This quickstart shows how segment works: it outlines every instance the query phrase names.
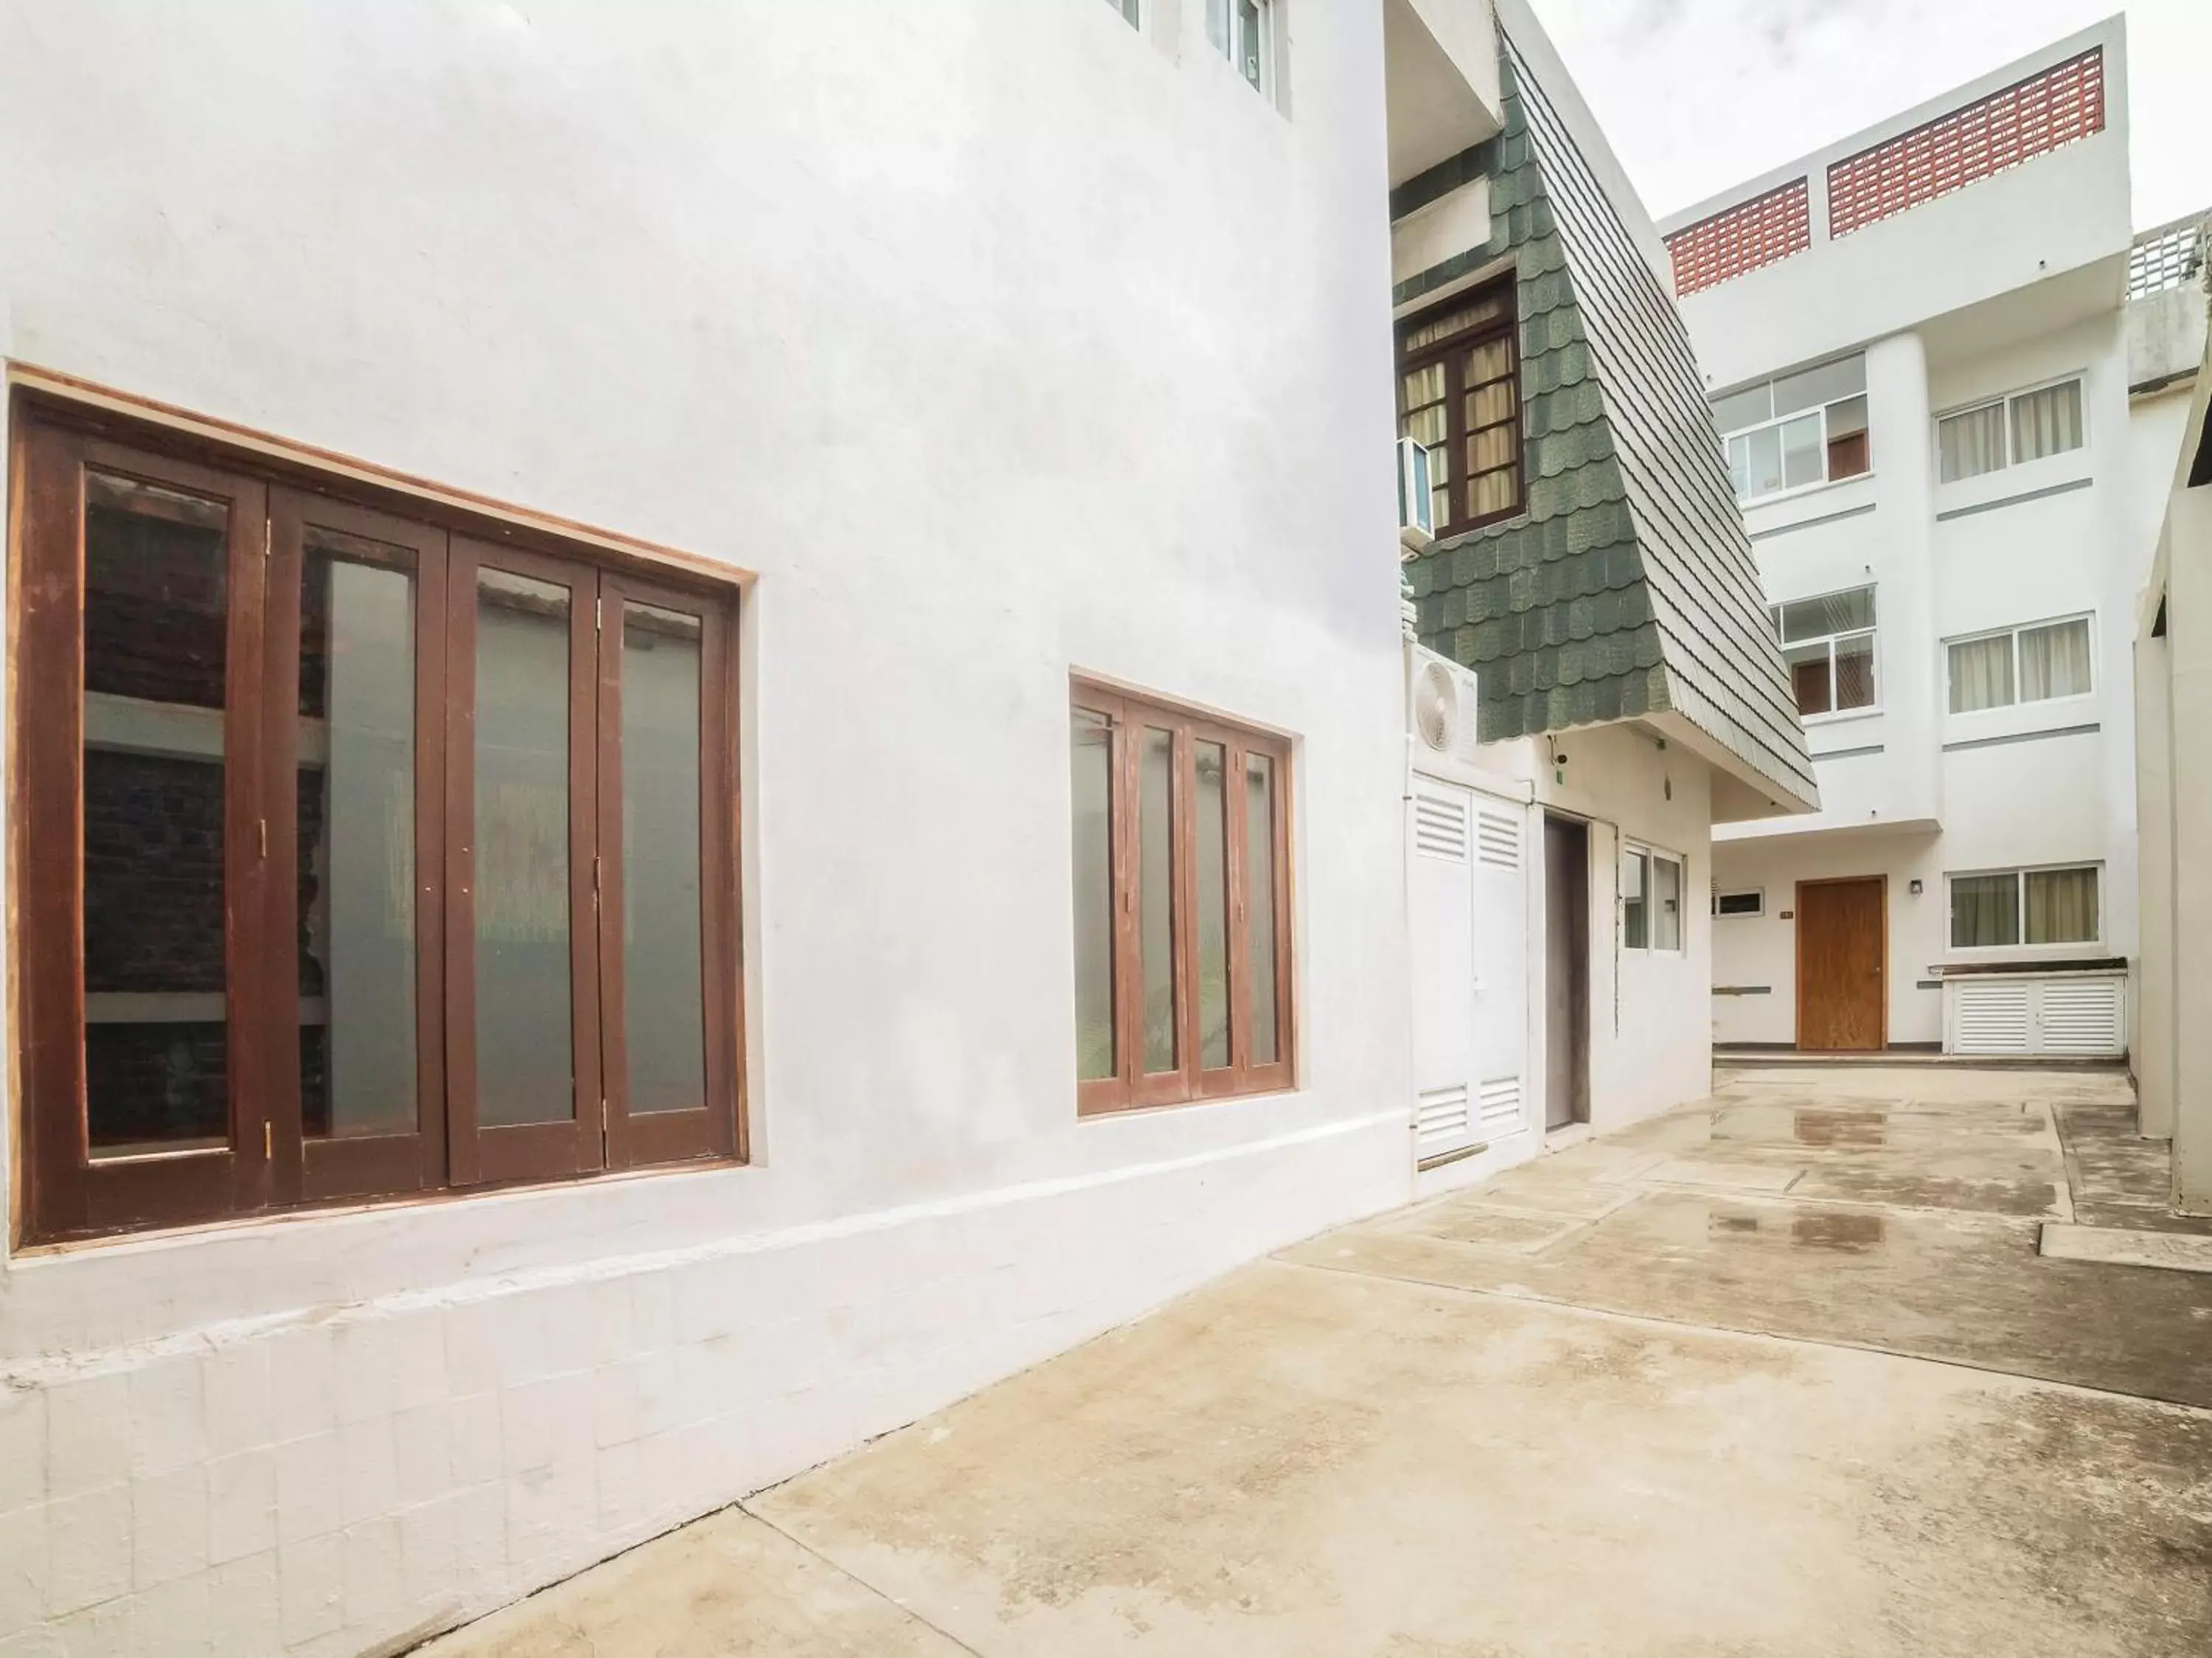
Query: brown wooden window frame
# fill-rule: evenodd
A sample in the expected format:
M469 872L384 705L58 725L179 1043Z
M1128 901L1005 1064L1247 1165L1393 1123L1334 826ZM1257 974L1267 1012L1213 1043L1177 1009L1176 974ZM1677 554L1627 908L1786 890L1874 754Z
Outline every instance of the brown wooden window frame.
M17 918L22 1237L39 1243L346 1202L403 1198L745 1156L737 845L736 587L273 457L242 455L185 435L19 393L11 422L12 827L8 847ZM83 937L85 479L93 469L224 502L228 507L223 869L228 1143L96 1160L88 1148ZM297 789L303 563L314 528L378 544L414 577L416 1125L405 1133L308 1137L301 1082ZM503 569L569 585L569 926L574 1120L497 1128L476 1123L471 854L477 570ZM635 603L680 611L701 620L700 802L703 1088L699 1108L630 1113L623 1061L621 698L624 607Z
M1454 512L1450 521L1433 527L1437 538L1458 534L1517 516L1527 511L1528 475L1516 276L1510 273L1461 292L1400 321L1396 329L1396 396L1401 435L1410 411L1406 405L1406 380L1430 366L1442 365L1444 375L1445 448ZM1510 427L1513 493L1509 505L1486 514L1472 511L1475 479L1509 470L1506 466L1474 470L1468 465L1472 438L1478 433ZM1493 298L1502 301L1502 314L1409 350L1407 340L1439 318ZM1467 416L1468 397L1480 387L1503 383L1511 386L1509 420L1470 427ZM1503 379L1464 384L1464 360L1471 350L1501 339L1506 344L1509 369Z
M1291 745L1283 738L1159 701L1079 680L1072 686L1072 709L1105 718L1109 730L1110 884L1115 1074L1078 1081L1078 1113L1085 1116L1292 1089L1296 1085L1296 1029L1292 942ZM1139 904L1141 746L1134 734L1147 728L1171 734L1170 837L1176 1067L1163 1071L1143 1072L1145 991ZM1226 1065L1206 1066L1199 1030L1200 943L1192 920L1199 912L1195 758L1200 743L1218 743L1224 751L1225 931L1230 1060ZM1272 908L1274 966L1275 1058L1264 1064L1253 1061L1250 903L1246 867L1250 826L1246 771L1252 757L1265 757L1272 766Z

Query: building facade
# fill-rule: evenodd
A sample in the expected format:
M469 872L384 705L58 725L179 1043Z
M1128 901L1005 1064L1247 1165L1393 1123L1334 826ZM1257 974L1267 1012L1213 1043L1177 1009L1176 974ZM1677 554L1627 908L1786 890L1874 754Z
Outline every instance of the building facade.
M2140 527L2166 466L2149 453L2172 438L2171 387L2130 372L2124 34L2114 19L1696 207L1667 226L1674 266L1820 780L1818 815L1723 828L1714 861L1714 1037L1723 1045L2118 1056L2128 1047L2130 965L2138 955L2130 633L2148 548Z
M1711 1058L1699 1018L1710 981L1709 885L1714 825L1808 812L1815 803L1812 770L1752 558L1655 228L1533 15L1511 0L1499 6L1504 131L1440 159L1407 144L1392 100L1393 249L1401 436L1425 450L1433 538L1409 560L1410 627L1432 657L1414 672L1409 844L1417 1120L1427 1189L1476 1177L1585 1122L1604 1128L1709 1093ZM1460 680L1463 745L1421 718L1423 674Z
M2184 1215L2212 1216L2212 1034L2196 1014L2212 995L2212 955L2204 942L2212 894L2202 849L2212 835L2212 637L2203 606L2212 605L2212 357L2206 345L2205 233L2202 224L2186 229L2157 279L2172 273L2160 338L2179 349L2161 361L2171 366L2194 348L2198 364L2191 389L2180 396L2178 436L2162 510L2154 527L2152 566L2136 610L2134 654L2143 927L2136 1070L2142 1133L2172 1140L2174 1207Z
M5 1259L0 1259L0 1652L344 1655L397 1649L852 1447L1281 1245L1539 1149L1553 1121L1613 1122L1705 1092L1711 823L1811 805L1810 772L1655 233L1526 9L1468 0L964 0L926 9L815 7L396 4L348 15L94 4L0 21L0 320L8 529ZM1393 385L1455 505L1413 573L1440 663L1407 656L1394 578ZM1517 911L1519 1002L1416 970ZM1413 877L1423 790L1462 818L1462 883ZM1406 395L1409 320L1462 299L1481 314L1427 342L1449 403ZM1424 756L1425 667L1475 676L1466 719ZM1445 1131L1413 1055L1455 1046L1473 1107Z

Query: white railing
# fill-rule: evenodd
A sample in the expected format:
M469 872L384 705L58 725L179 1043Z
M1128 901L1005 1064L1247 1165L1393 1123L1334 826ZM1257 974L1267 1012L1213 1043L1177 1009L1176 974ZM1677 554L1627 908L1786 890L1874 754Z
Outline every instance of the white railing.
M2130 249L2127 294L2131 302L2200 279L2206 265L2207 215L2200 212L2144 232L2136 237Z

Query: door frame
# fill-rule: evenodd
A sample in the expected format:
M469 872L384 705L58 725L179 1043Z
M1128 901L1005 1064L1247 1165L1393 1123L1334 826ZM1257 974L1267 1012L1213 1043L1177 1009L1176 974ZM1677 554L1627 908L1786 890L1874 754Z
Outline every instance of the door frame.
M1591 978L1596 946L1592 932L1595 905L1594 819L1538 802L1545 861L1543 932L1545 942L1544 985L1545 1032L1543 1061L1546 1082L1542 1131L1549 1136L1589 1124L1591 1119L1592 997ZM1574 947L1566 966L1572 974L1577 953L1579 956L1579 994L1570 994L1568 1043L1572 1095L1565 1121L1552 1125L1553 1032L1551 1001L1551 920L1555 899L1551 858L1552 824L1555 822L1579 835L1582 849L1578 915L1568 916L1566 931Z
M1795 1022L1793 1047L1799 1051L1887 1051L1889 1045L1889 964L1890 926L1887 872L1801 880L1795 882L1793 929L1793 965L1795 975ZM1881 928L1877 970L1880 984L1877 1044L1869 1050L1808 1049L1804 1045L1807 977L1804 969L1803 894L1809 888L1860 885L1875 883L1880 893Z

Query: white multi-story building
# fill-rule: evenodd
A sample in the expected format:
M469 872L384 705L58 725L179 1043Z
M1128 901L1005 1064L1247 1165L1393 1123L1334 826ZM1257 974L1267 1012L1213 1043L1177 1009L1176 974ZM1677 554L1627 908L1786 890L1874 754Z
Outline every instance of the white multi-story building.
M2138 950L2130 645L2133 606L2187 394L2130 371L2128 174L2124 28L2115 18L1695 207L1667 225L1680 290L1816 763L1819 814L1723 828L1714 863L1714 1034L1718 1043L1837 1050L1939 1045L1955 1051L2118 1053L2127 1046L2129 964Z

